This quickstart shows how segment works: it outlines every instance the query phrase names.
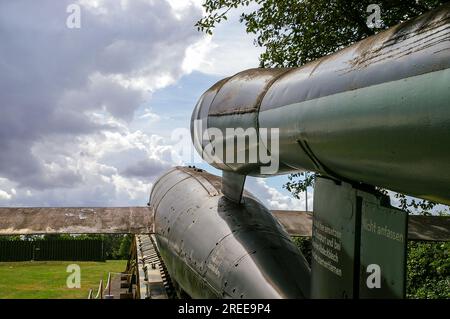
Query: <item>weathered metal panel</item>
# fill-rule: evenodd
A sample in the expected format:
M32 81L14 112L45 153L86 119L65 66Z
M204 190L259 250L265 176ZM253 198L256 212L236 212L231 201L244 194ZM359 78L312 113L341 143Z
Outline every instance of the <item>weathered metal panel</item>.
M350 91L319 99L307 101L263 112L260 116L266 126L283 124L280 129L280 147L280 160L292 167L303 168L318 171L341 180L354 181L379 186L396 191L445 203L450 201L448 189L450 182L450 151L441 145L450 145L450 109L447 104L450 99L450 69L444 70L360 89L356 92ZM315 161L315 165L307 166L308 162L301 157L306 146L309 151L307 158Z
M312 241L311 280L311 298L331 298L344 299L357 297L354 287L358 283L355 277L355 260L359 260L359 248L356 242L357 223L356 190L348 184L337 185L334 181L322 178L317 178L314 195L314 207Z
M220 188L217 183L214 183L203 176L204 171L202 169L194 168L193 170L189 168L178 167L178 168L187 174L193 177L203 186L210 196L215 196L219 195L220 189Z
M279 223L262 204L244 191L243 204L239 205L225 198L220 191L214 197L204 185L205 179L220 190L220 178L194 168L179 168L191 177L172 185L162 185L157 183L155 187L163 187L168 190L159 204L155 215L156 235L159 249L172 279L190 296L196 298L299 298L309 296L309 265Z
M151 201L153 210L157 209L159 203L168 191L168 185L174 185L190 177L184 171L173 168L159 178L153 187L150 195L149 204Z
M375 185L403 193L444 203L450 204L448 188L450 184L450 150L442 145L450 145L450 109L447 104L450 99L450 4L446 4L435 10L354 44L347 48L296 69L247 70L221 83L221 89L212 88L218 100L210 99L215 111L209 111L208 126L221 128L280 128L280 173L303 170L310 170L342 180ZM213 163L217 168L251 175L260 175L261 162L254 164L247 163L225 164ZM235 152L235 147L225 150Z
M201 156L203 156L203 150L206 145L210 143L211 138L206 130L208 127L208 115L212 104L218 92L222 87L228 80L228 78L225 78L217 83L202 95L195 108L191 118L191 136L194 146ZM218 164L218 166L226 168L226 165L222 164Z
M357 188L347 183L330 180L321 177L316 180L314 199L314 214L312 244L312 298L404 298L406 287L406 271L407 213L389 206L384 196L371 189Z
M238 174L231 172L223 171L222 186L222 193L229 199L237 203L241 203L246 177L247 176Z
M290 70L288 69L260 69L251 69L237 74L227 80L216 94L209 110L209 116L222 116L234 114L252 113L258 111L262 100L266 91L279 76Z
M60 234L64 233L75 234L95 234L102 233L106 234L121 233L139 234L152 232L153 220L151 210L147 207L121 207L101 208L74 207L70 208L0 208L0 235L52 234Z
M397 80L450 68L450 54L449 50L450 38L449 24L450 20L450 6L446 5L441 8L425 14L413 20L400 24L354 44L335 53L318 59L283 76L272 85L265 96L261 105L261 110L271 109L291 104L323 97Z
M380 298L384 299L393 298L405 298L406 292L406 272L407 238L408 216L407 212L392 208L384 207L380 206L377 201L370 197L359 194L358 195L363 197L361 216L360 262L359 298Z

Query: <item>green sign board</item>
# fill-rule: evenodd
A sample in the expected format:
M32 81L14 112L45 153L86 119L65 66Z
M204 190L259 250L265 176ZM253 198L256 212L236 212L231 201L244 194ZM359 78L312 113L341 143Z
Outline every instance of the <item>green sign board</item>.
M406 250L407 240L406 236L407 232L408 215L406 212L392 208L383 207L368 199L364 201L362 208L361 231L360 264L360 279L359 298L404 298L405 294Z
M354 276L355 241L355 225L356 207L354 199L355 197L355 191L350 185L346 184L336 185L334 181L328 179L318 178L316 182L314 197L313 231L312 238L312 281L311 294L313 298L353 298Z
M387 199L374 192L357 189L346 183L324 178L317 178L314 197L313 233L312 242L312 281L311 294L313 298L403 298L405 291L405 275L407 231L407 213L381 204Z

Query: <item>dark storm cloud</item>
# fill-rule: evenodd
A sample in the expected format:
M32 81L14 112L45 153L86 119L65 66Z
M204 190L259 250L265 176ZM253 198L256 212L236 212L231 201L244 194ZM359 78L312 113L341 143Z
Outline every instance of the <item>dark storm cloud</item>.
M149 180L153 177L160 175L163 172L167 170L172 166L168 163L161 162L160 160L150 159L144 159L133 164L129 166L122 171L122 175L129 177L133 177L138 178L145 180L145 179Z
M95 9L90 6L81 6L81 29L70 29L66 28L67 6L75 1L48 0L30 1L0 1L0 177L5 177L23 187L39 189L46 188L70 187L81 182L83 178L76 170L64 169L64 163L56 165L42 160L41 156L33 151L33 145L53 135L82 136L106 130L115 131L115 126L107 124L100 124L91 116L92 112L107 112L117 120L130 121L135 111L145 99L146 90L158 87L161 76L176 78L182 74L182 63L186 48L200 37L192 26L193 18L201 14L198 8L188 6L185 18L177 18L170 6L164 1L133 0L122 6L120 1L100 1L101 8ZM125 174L140 175L139 168L130 168ZM147 84L141 87L132 84L137 78ZM149 173L152 169L150 163L145 163ZM121 82L131 81L129 86Z

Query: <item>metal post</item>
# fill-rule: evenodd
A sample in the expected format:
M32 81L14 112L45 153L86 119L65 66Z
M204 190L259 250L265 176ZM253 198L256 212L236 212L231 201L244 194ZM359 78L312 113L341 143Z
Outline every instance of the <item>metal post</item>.
M104 299L114 299L114 297L115 296L111 295L111 288L112 274L113 273L109 272L108 277L107 285L106 287L108 291L108 294L104 296Z
M308 212L308 195L307 188L306 186L305 193L305 198L306 212Z
M305 200L306 210L308 213L308 190L307 192L308 187L306 184L305 193ZM308 173L306 172L305 172L305 179L306 181L308 177Z

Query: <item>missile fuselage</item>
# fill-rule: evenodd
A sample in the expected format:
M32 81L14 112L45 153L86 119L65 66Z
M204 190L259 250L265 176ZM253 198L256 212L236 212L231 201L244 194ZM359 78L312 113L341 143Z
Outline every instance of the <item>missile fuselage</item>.
M242 204L235 204L224 197L221 192L221 178L197 169L176 167L162 176L155 184L152 190L149 204L154 213L155 232L158 248L171 277L183 291L193 298L308 298L310 288L310 270L307 262L281 225L263 205L249 193L244 193Z
M258 200L245 191L240 199L242 188L233 193L233 185L241 187L244 180L238 175L271 175L308 170L343 181L373 185L450 205L450 3L435 10L354 44L349 47L298 68L252 69L221 80L203 94L194 110L191 121L191 135L197 151L215 167L226 172L224 188L219 178L197 169L178 167L168 172L157 181L152 190L150 204L154 214L155 233L160 252L172 279L192 298L304 298L309 296L310 272L307 262L280 224ZM276 159L276 171L267 173L267 160L261 154L269 154L271 159ZM268 138L268 130L276 130L275 140ZM240 134L245 136L244 143L239 143Z
M271 150L259 134L256 144L247 146L244 152L250 152L251 148L266 149L279 159L278 174L302 171L312 171L341 180L377 186L450 205L450 5L446 4L435 10L370 37L346 48L298 68L251 69L222 80L206 91L200 99L192 115L191 129L194 145L204 158L208 145L216 141L215 130L223 131L224 140L231 141L234 137L226 134L226 128L279 129L279 148ZM239 152L238 146L224 143L222 160L214 160L210 163L219 169L245 175L262 175L261 170L266 164L259 160L255 162L227 161L227 154Z

